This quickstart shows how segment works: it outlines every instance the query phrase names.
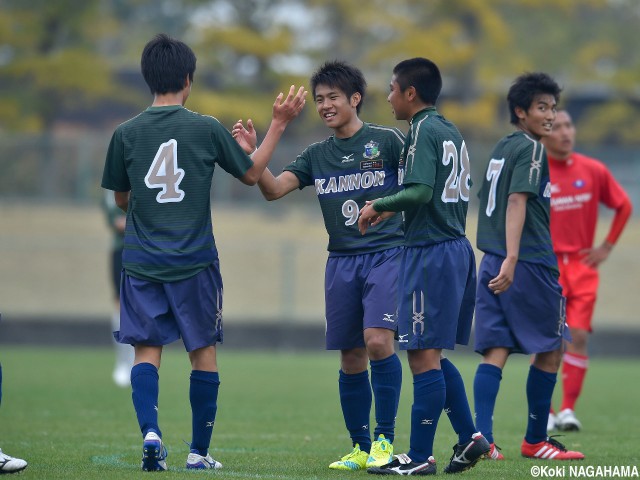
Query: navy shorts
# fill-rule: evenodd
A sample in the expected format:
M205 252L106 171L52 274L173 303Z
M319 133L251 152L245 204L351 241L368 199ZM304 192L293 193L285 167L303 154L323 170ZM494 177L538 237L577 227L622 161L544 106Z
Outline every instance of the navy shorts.
M469 341L475 302L476 272L474 252L467 238L465 237L424 247L406 247L401 267L399 319L398 329L399 343L401 350L434 349L454 349L456 344L466 345Z
M515 271L513 284L503 293L496 296L488 287L489 281L498 275L504 258L500 256L485 253L480 264L476 301L475 334L475 350L482 355L489 348L501 347L507 348L513 353L532 354L553 351L561 347L563 339L570 340L565 314L566 302L562 294L562 289L557 279L548 267L528 262L518 262Z
M363 330L367 328L383 328L396 331L397 323L397 297L398 275L403 247L397 247L369 254L329 257L326 264L325 279L326 350L339 350L365 347Z
M120 291L121 301L121 311L120 330L114 333L114 338L120 343L135 345L160 346L169 344L182 337L187 352L213 345L223 340L222 305L223 285L217 261L192 277L181 281L162 283L146 281L128 275L123 271Z

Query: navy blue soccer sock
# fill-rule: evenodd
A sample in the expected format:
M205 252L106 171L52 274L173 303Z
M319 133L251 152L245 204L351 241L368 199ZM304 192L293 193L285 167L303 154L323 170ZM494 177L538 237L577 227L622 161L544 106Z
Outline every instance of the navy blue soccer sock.
M552 397L557 377L557 373L550 373L540 370L531 364L527 380L526 391L529 411L527 428L525 440L530 443L538 443L547 439L547 427L548 415L550 410Z
M502 370L497 366L485 363L481 363L478 367L474 379L474 402L476 417L476 427L490 443L494 443L493 432L493 415L502 376Z
M434 369L413 376L414 388L411 418L410 448L408 455L414 462L423 463L433 454L433 445L438 421L445 404L446 388L444 377L442 370Z
M377 425L374 432L374 440L382 433L391 443L394 439L395 425L395 420L397 412L402 380L402 368L401 361L395 353L385 359L376 361L374 360L370 361L371 369L371 382L375 403L375 413Z
M192 412L192 441L190 447L192 452L203 456L207 455L210 443L217 410L217 399L220 382L218 372L211 372L196 370L192 370L190 378L190 389L189 394Z
M371 447L371 441L369 427L369 423L372 401L372 394L368 371L357 374L347 375L340 369L339 376L339 388L340 400L346 427L348 430L354 446L357 443L362 451L369 452Z
M158 423L158 415L159 377L157 368L153 365L149 363L141 363L134 366L131 371L132 398L138 421L143 437L150 431L154 431L161 437L161 433Z
M2 366L0 363L0 405L2 401Z
M445 358L441 360L441 366L445 381L446 387L445 411L447 414L454 430L458 435L458 444L463 444L470 440L472 436L476 431L467 396L463 380L458 370L452 362Z

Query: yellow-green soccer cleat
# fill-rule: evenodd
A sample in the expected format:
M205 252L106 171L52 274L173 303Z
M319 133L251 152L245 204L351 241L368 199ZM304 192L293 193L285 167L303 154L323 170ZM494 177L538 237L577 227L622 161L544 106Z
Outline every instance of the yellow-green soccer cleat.
M366 467L379 467L387 464L393 461L393 446L383 434L380 434L377 440L373 442L370 453L366 462Z
M369 455L368 453L360 450L359 444L356 445L352 452L344 456L338 461L332 463L328 466L331 469L352 471L365 469Z

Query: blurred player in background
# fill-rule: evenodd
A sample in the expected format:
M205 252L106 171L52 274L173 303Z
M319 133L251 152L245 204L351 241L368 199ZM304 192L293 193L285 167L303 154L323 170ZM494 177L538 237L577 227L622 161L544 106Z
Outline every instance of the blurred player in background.
M588 366L587 342L592 329L591 323L595 305L599 279L598 266L607 259L623 230L631 214L632 206L628 196L604 164L599 161L573 151L575 143L576 130L567 111L561 110L557 114L551 134L542 139L548 153L551 181L551 234L554 250L557 255L563 292L567 299L566 318L573 342L567 343L563 359L562 373L563 395L558 415L550 414L549 429L557 428L565 431L580 430L581 424L574 414L576 402L580 394ZM600 203L616 211L608 233L602 244L593 247Z
M2 452L0 448L0 474L15 473L25 469L27 466L27 462L24 460L18 458L12 457ZM0 363L0 406L2 402L2 366Z
M108 226L112 234L112 240L110 252L110 279L113 287L114 299L114 307L111 318L112 331L118 331L120 323L120 281L122 269L122 253L124 245L124 236L126 221L126 216L122 210L116 205L113 194L109 191L105 191L103 206L105 211ZM115 367L112 375L115 383L121 387L128 387L130 384L130 375L134 359L134 350L131 345L123 344L116 342L113 338L115 349Z
M342 470L358 470L388 463L392 457L395 423L402 378L401 363L394 350L394 334L397 323L397 278L403 243L403 236L400 216L375 229L365 239L359 234L357 222L360 208L369 200L397 192L400 188L398 177L400 154L405 136L397 129L363 122L358 116L365 97L366 82L360 70L349 64L337 61L324 63L311 77L310 84L318 114L334 135L308 147L276 178L267 168L258 183L266 200L276 200L295 190L310 186L315 187L329 237L328 257L325 274L326 349L341 351L341 368L339 372L339 395L345 423L352 440L353 450L328 468ZM249 120L247 130L240 121L234 127L233 132L240 144L249 152L255 144L255 131ZM373 390L376 424L373 444L369 427ZM371 367L371 380L368 371L368 362Z
M222 283L217 252L212 230L210 194L213 173L216 164L247 185L255 185L264 170L286 125L299 114L305 103L303 87L296 94L293 85L283 103L281 93L273 105L272 121L262 146L249 158L228 132L215 118L190 111L183 107L191 91L196 63L194 52L184 43L160 33L144 47L141 61L142 73L154 97L152 105L134 118L120 125L112 136L104 168L102 187L114 191L115 203L127 213L121 287L121 327L114 334L118 342L135 346L135 364L131 372L132 397L143 439L142 470L166 470L166 452L158 422L159 369L163 346L182 338L192 366L189 395L192 413L192 438L186 464L187 469L205 469L222 467L208 453L217 407L219 380L215 344L222 341Z
M445 473L456 473L473 467L490 449L489 443L475 428L462 378L454 364L442 355L442 349L454 349L456 344L468 344L472 324L476 279L475 255L465 232L471 178L468 152L465 142L456 126L437 112L435 105L442 87L442 78L438 66L426 58L413 58L399 63L394 68L388 98L396 119L409 121L410 128L404 146L402 160L404 190L368 203L362 210L358 225L363 234L382 220L399 218L393 212L405 212L405 247L400 271L398 335L401 349L406 350L409 364L413 377L413 402L411 414L410 450L383 466L369 469L369 473L396 475L427 475L436 473L433 446L437 425L444 408L458 437L450 462L444 469Z
M584 459L583 453L567 450L561 443L547 436L547 423L552 396L562 356L563 339L566 334L564 308L565 301L558 280L559 272L551 241L549 218L551 190L547 158L540 139L550 134L556 115L556 106L561 89L553 79L544 73L528 73L517 78L509 90L507 97L511 121L517 130L499 141L492 153L479 194L480 202L477 241L478 248L484 252L479 269L475 318L475 350L483 356L474 378L474 393L477 426L491 443L490 459L504 459L495 445L493 434L493 415L503 369L511 353L534 354L527 380L528 425L521 447L523 457L553 460Z

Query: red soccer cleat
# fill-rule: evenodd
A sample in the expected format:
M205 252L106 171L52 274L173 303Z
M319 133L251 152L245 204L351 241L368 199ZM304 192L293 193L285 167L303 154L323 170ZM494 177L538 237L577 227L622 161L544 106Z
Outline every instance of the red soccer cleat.
M551 437L548 437L546 441L538 442L540 443L530 444L524 439L521 448L522 456L527 458L551 460L581 460L585 458L581 452L567 450L564 445Z
M500 447L498 447L495 443L491 443L490 446L491 447L489 452L486 457L487 459L492 460L504 460L504 456L500 451Z

